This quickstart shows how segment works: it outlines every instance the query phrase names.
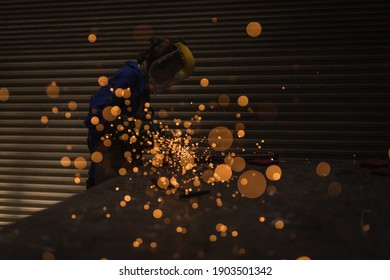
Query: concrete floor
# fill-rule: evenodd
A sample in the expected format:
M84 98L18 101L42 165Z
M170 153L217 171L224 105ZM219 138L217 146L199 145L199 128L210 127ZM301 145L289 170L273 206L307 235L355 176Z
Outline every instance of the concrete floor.
M32 216L7 227L0 232L0 259L142 259L294 259L304 256L314 259L390 259L390 177L372 175L370 169L361 168L359 162L329 162L332 169L329 176L321 177L315 173L318 162L296 161L280 162L283 173L281 180L267 183L272 186L260 198L250 199L236 195L236 181L232 182L230 187L220 184L210 187L211 192L198 196L179 198L151 188L150 178L140 174L115 178L84 193L77 195ZM329 185L336 188L341 186L341 194L329 195ZM128 194L132 198L124 207L119 204ZM153 215L155 209L162 210L162 217L156 219ZM247 166L247 169L266 170L259 166ZM275 225L281 224L285 223L283 229L276 229ZM261 223L259 217L265 217Z

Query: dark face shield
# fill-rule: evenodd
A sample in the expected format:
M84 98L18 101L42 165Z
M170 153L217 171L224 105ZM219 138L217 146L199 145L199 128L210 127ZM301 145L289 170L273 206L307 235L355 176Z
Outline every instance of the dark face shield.
M182 54L180 50L176 49L168 54L156 60L150 65L149 70L149 81L151 86L151 90L155 93L161 92L167 89L171 86L175 84L179 83L189 76L186 69L184 59Z

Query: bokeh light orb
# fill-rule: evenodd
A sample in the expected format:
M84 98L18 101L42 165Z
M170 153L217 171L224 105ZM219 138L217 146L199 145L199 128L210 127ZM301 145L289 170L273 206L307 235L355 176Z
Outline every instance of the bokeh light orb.
M225 151L230 148L233 142L233 134L228 128L220 126L211 130L208 136L208 142L211 147L216 151Z
M158 187L163 189L167 189L169 185L170 182L168 178L166 177L160 177L157 182Z
M95 163L99 163L103 161L103 154L101 152L97 151L96 151L92 153L91 156L91 160Z
M335 181L334 181L330 183L328 187L328 192L329 196L331 196L335 197L340 195L342 191L342 186L339 182Z
M46 116L42 116L41 119L41 123L43 124L47 124L48 122L48 117Z
M87 162L85 158L83 157L77 157L74 161L74 165L77 169L81 170L86 168L87 166Z
M284 228L285 225L284 221L280 220L277 220L274 225L276 229L280 230Z
M219 96L218 100L218 104L223 107L227 107L229 104L230 103L230 99L228 95L223 95Z
M233 160L232 166L231 166L233 171L238 172L240 172L244 170L246 166L246 162L244 158L240 157L234 157Z
M0 91L0 101L2 102L6 102L9 98L9 90L6 88L1 88Z
M266 170L266 175L268 179L272 181L276 181L280 180L282 175L282 171L280 167L276 165L270 165Z
M155 209L153 212L153 217L157 219L160 219L163 215L163 214L162 210L158 209Z
M259 197L265 192L266 188L266 180L263 174L258 171L254 170L249 170L241 174L241 175L238 180L238 188L241 194L248 198L257 198Z
M249 36L253 38L260 36L260 35L262 32L262 27L259 22L251 22L247 24L246 31L248 35Z
M331 167L330 167L329 163L325 162L321 162L317 165L316 170L317 175L321 177L325 177L329 175L331 171Z
M60 163L63 167L69 167L71 164L71 159L69 157L65 156L61 158Z
M301 256L296 259L297 260L311 260L311 258L307 256Z
M95 43L97 39L97 36L94 34L89 34L88 39L89 42L91 43Z
M242 107L244 107L248 105L249 101L248 97L243 95L239 97L237 101L238 105Z
M58 87L56 82L55 81L51 82L47 87L46 89L46 93L50 98L54 98L53 99L58 97L60 93L60 88Z
M203 172L202 177L203 181L207 183L213 183L215 181L214 172L213 170L208 169Z
M75 111L76 109L77 111L78 105L76 101L70 101L69 100L68 105L69 110Z
M159 118L164 118L168 117L168 112L166 110L162 109L158 111L158 114Z
M202 78L200 81L200 85L203 87L205 87L209 86L209 80L206 78Z
M231 178L232 174L232 170L230 166L226 164L220 164L215 168L214 175L214 176L217 180L218 181L226 182L227 181Z
M115 110L111 110L114 108L111 106L107 106L103 109L102 114L103 118L107 121L112 121L116 119L116 116L112 113L115 113Z
M98 84L103 87L107 85L108 85L109 80L108 79L106 76L100 76L98 79Z

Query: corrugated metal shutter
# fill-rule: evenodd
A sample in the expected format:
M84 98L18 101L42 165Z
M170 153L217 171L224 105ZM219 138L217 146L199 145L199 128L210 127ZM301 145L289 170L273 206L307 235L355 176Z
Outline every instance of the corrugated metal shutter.
M245 137L236 141L235 146L246 148L247 153L258 149L256 144L264 140L263 149L281 153L282 157L351 159L372 156L386 156L389 145L389 68L390 64L389 41L390 18L388 1L305 0L297 1L201 1L27 1L1 1L0 18L0 87L9 89L9 100L3 93L0 106L0 227L84 190L86 171L60 165L61 158L67 156L73 161L78 157L89 159L85 142L86 132L82 120L86 113L90 95L98 89L97 78L102 75L109 76L127 60L136 59L138 52L146 47L146 38L150 36L184 37L196 56L196 72L186 83L174 87L169 94L154 95L151 102L157 112L162 109L168 111L168 119L190 120L196 113L202 117L202 121L196 124L197 131L206 136L210 129L218 125L226 126L234 131L238 121L245 124ZM246 34L247 24L252 21L260 23L263 29L261 36L252 38ZM59 97L53 99L46 94L47 86L54 81L60 89ZM244 107L237 106L237 98L242 95L249 97L249 105ZM217 104L221 95L229 96L230 104L225 107ZM97 37L96 43L89 43L87 38L93 32ZM202 78L210 80L207 88L199 85ZM69 109L69 101L76 101L77 110ZM207 106L204 112L197 112L199 104ZM41 120L42 116L49 117L45 125ZM53 107L58 107L59 113L53 113ZM80 183L75 183L75 176L80 178Z

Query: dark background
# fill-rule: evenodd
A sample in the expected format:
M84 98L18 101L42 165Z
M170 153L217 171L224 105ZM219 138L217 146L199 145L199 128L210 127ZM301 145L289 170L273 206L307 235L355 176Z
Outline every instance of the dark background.
M79 156L89 160L86 143L86 131L83 124L90 96L98 89L97 78L102 75L109 76L127 61L135 59L140 51L146 49L149 36L184 37L196 57L196 68L192 77L183 84L173 87L169 93L152 96L152 104L157 113L162 109L168 112L167 123L171 125L173 119L189 120L196 114L202 116L202 121L193 125L198 137L202 137L217 125L228 126L235 134L234 147L246 148L247 154L256 151L259 140L265 140L261 150L279 153L281 158L318 159L344 159L387 158L389 146L389 67L390 63L389 42L390 17L388 1L304 0L249 1L0 1L0 87L9 89L10 97L0 105L0 227L84 190L86 170L60 166L60 159L67 155L72 161ZM251 38L246 34L246 25L252 21L259 22L264 30L259 37ZM60 87L60 94L57 99L48 98L46 88L53 80ZM239 122L244 122L246 135L243 139L236 139L235 124ZM237 106L237 97L245 94L251 103L245 108ZM217 106L220 95L229 95L230 105L226 107ZM198 82L203 78L209 79L209 87L202 88ZM76 101L78 106L74 112L68 108L68 101ZM89 43L87 37L94 32L97 37L96 43ZM48 124L42 124L40 120L43 115L49 118ZM200 104L207 105L204 112L197 112ZM52 106L59 107L59 114L51 113ZM71 119L65 117L65 112L71 112ZM237 112L241 113L240 120L235 117ZM74 183L75 177L80 179L80 183Z

